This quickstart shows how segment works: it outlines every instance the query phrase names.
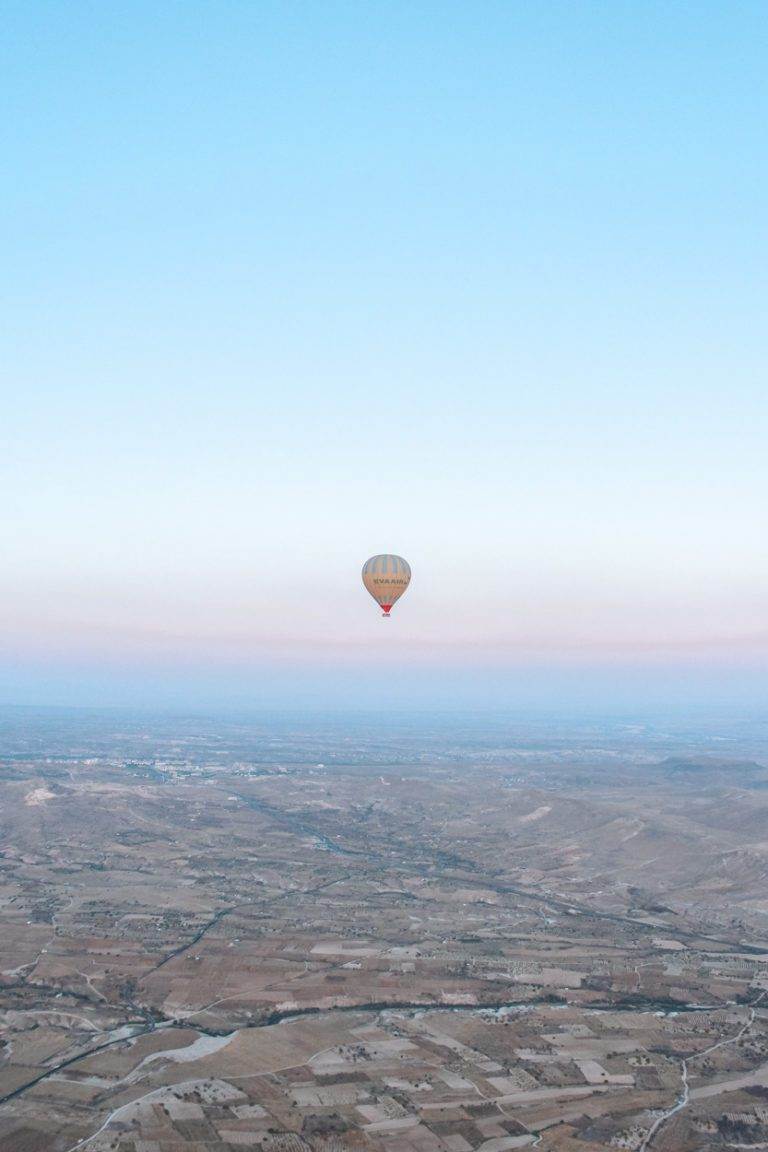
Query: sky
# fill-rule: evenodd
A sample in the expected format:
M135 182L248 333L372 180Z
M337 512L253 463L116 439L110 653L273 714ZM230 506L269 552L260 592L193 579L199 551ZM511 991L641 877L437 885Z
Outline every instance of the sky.
M112 2L6 0L0 42L0 288L3 320L0 332L0 703L348 707L764 705L768 654L768 388L766 326L768 139L768 10L763 3L483 0L477 3L190 0ZM386 622L359 582L363 561L381 551L408 558L414 581Z

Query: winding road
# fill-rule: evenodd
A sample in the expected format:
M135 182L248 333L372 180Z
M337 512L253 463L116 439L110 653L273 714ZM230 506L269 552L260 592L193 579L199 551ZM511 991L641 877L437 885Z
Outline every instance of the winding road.
M681 1060L681 1091L674 1106L662 1113L654 1122L637 1152L648 1152L658 1132L673 1116L687 1107L690 1101L691 1096L688 1076L690 1064L718 1049L737 1044L751 1029L755 1020L757 1006L767 993L763 992L751 1008L748 1019L733 1037L717 1042L701 1052Z

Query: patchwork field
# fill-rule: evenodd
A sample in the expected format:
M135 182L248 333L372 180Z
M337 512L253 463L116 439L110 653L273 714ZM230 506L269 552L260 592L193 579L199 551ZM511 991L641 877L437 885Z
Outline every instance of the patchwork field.
M0 726L0 967L1 975L0 1152L222 1152L251 1146L273 1152L500 1152L525 1146L581 1152L609 1148L683 1152L768 1145L768 741L759 726L680 730L612 726L590 731L441 722L435 728L354 724L325 727L80 716L57 723L9 712Z

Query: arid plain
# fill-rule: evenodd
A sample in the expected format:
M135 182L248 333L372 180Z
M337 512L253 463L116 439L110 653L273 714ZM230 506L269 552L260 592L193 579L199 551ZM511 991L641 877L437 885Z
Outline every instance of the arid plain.
M615 1148L662 1152L768 1146L768 728L756 719L699 717L682 723L463 717L199 719L13 710L0 713L0 966L1 976L0 1145L1 1152L227 1152L249 1148L271 1152L498 1152L525 1147L576 1152Z

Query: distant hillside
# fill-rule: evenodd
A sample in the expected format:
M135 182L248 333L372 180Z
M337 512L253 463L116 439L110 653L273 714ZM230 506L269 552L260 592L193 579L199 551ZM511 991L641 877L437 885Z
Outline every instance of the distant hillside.
M700 776L705 775L726 776L742 779L768 779L768 768L753 761L714 757L680 757L667 757L655 766L658 771L670 777L695 775Z

